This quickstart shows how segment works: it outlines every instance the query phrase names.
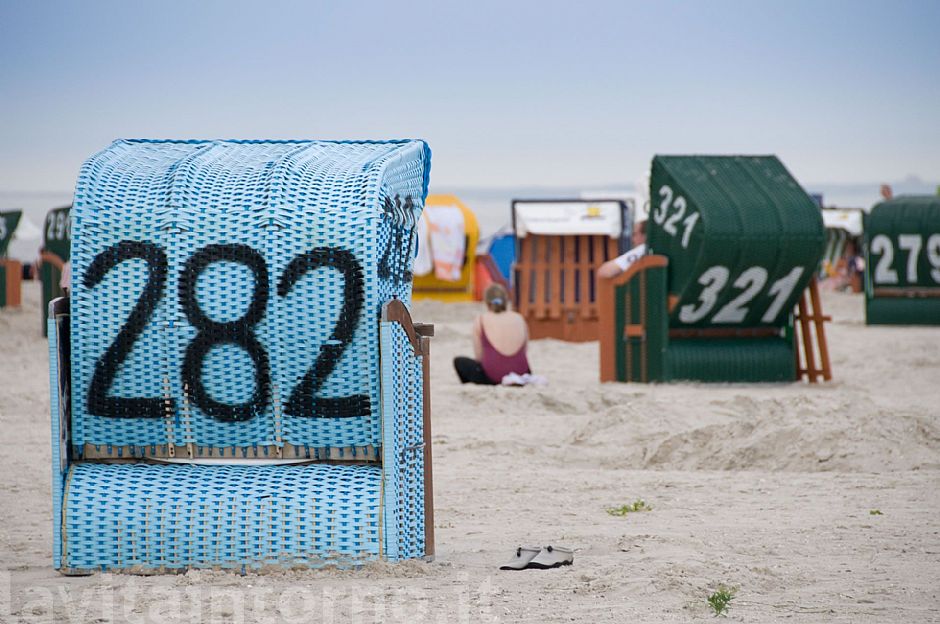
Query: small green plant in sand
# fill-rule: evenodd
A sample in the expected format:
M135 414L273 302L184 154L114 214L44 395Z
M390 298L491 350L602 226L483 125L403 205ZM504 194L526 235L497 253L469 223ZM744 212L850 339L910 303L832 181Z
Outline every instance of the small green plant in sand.
M631 513L651 511L653 508L642 499L638 499L631 504L626 504L619 507L613 507L606 510L609 515L616 516L625 516Z
M728 611L731 607L731 601L734 600L734 596L738 591L738 587L726 587L720 584L712 595L707 598L708 604L715 613L715 617L722 615L728 616Z
M720 615L727 615L731 600L735 597L737 589L733 587L726 587L720 584L717 590L706 599L708 603L714 612L716 617Z
M871 509L869 512L869 514L873 516L878 515L883 515L883 513L878 509Z

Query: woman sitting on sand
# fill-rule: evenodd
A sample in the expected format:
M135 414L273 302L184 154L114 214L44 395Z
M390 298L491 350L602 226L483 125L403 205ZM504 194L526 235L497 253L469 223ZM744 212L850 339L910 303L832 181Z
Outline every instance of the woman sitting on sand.
M473 326L473 338L475 358L461 357L454 358L454 366L462 383L471 383L491 385L500 384L504 376L513 373L520 375L530 373L526 352L528 333L526 322L520 314L508 309L508 294L505 288L498 284L492 284L486 290L483 298L488 310L475 319Z

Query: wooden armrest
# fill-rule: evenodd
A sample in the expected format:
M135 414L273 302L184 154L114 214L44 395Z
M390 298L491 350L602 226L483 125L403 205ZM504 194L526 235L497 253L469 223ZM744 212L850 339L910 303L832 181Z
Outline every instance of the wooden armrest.
M40 260L44 263L48 263L61 271L64 267L64 262L61 257L54 253L46 251L43 251L40 255Z
M386 322L392 321L397 322L402 326L415 352L422 355L428 355L425 351L423 341L432 336L433 336L433 325L427 324L418 324L414 323L409 311L402 301L397 299L393 299L383 305L381 319Z

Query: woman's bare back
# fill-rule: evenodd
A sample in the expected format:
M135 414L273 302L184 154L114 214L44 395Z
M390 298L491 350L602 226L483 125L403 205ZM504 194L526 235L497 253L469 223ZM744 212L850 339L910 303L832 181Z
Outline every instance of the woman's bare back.
M508 311L497 313L488 311L479 316L475 325L475 333L481 327L491 345L502 355L511 356L527 343L527 326L524 319L518 312Z

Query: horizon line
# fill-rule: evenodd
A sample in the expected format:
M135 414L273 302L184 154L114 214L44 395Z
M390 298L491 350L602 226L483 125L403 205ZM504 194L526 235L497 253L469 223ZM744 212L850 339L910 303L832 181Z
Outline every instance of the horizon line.
M619 183L585 184L525 184L507 185L503 184L485 185L466 185L442 183L438 184L431 182L430 186L445 189L470 191L477 190L500 191L510 191L522 189L531 190L570 190L574 189L603 191L608 190L637 190L636 183L623 182ZM862 187L875 186L883 184L895 185L914 184L926 186L940 186L940 179L934 181L926 180L914 174L900 180L886 181L845 182L819 181L800 183L806 189L812 186L849 187ZM18 189L6 190L0 189L0 196L9 195L21 195L44 196L74 194L74 189L45 190L39 189Z

